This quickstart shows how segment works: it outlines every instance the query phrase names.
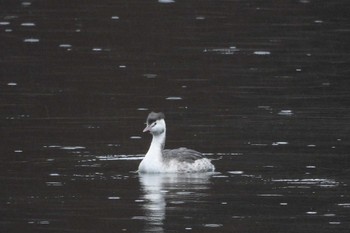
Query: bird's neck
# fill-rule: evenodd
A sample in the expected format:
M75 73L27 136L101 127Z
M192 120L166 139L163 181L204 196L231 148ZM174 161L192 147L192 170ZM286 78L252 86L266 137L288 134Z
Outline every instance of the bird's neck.
M162 151L164 149L166 136L165 129L161 134L155 135L153 135L152 141L150 146L150 150L152 147L160 149Z
M162 156L162 152L164 148L165 144L165 140L166 136L165 129L161 134L153 135L152 141L148 151L146 155L147 156L151 157L155 157Z

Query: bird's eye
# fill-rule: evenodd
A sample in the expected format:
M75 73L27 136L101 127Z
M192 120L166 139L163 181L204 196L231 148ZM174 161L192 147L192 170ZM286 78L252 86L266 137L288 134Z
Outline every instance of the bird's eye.
M154 120L148 120L148 125L150 125L154 123L156 121Z

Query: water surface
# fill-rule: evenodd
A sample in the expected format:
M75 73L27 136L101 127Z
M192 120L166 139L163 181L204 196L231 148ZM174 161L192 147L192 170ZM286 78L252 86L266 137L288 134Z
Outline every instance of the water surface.
M1 58L0 101L1 153L0 232L255 232L347 232L350 227L349 164L349 50L348 38L349 30L348 2L344 0L333 2L306 0L282 2L270 1L54 1L2 1L0 15ZM150 142L150 135L141 133L148 112L153 110L165 112L168 130L166 148L185 146L201 151L210 158L215 159L216 173L206 174L139 175L135 172Z

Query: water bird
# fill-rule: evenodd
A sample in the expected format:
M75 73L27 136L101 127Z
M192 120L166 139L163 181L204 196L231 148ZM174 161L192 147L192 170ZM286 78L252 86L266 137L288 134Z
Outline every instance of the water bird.
M210 159L204 157L200 152L190 149L183 147L176 149L164 149L166 136L166 130L165 115L161 112L157 113L152 111L147 117L146 126L143 132L150 132L152 135L152 141L148 151L139 165L138 172L143 173L176 173L213 172L215 168Z

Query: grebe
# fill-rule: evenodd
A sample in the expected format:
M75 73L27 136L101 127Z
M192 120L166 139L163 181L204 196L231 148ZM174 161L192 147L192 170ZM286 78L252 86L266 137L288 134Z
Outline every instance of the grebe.
M139 165L138 172L143 173L175 173L198 172L213 172L215 168L211 161L203 156L200 152L182 147L177 149L168 150L164 150L166 134L166 130L165 117L163 113L159 113L151 112L147 118L146 127L142 132L150 132L153 136L151 144L148 151L143 159Z

